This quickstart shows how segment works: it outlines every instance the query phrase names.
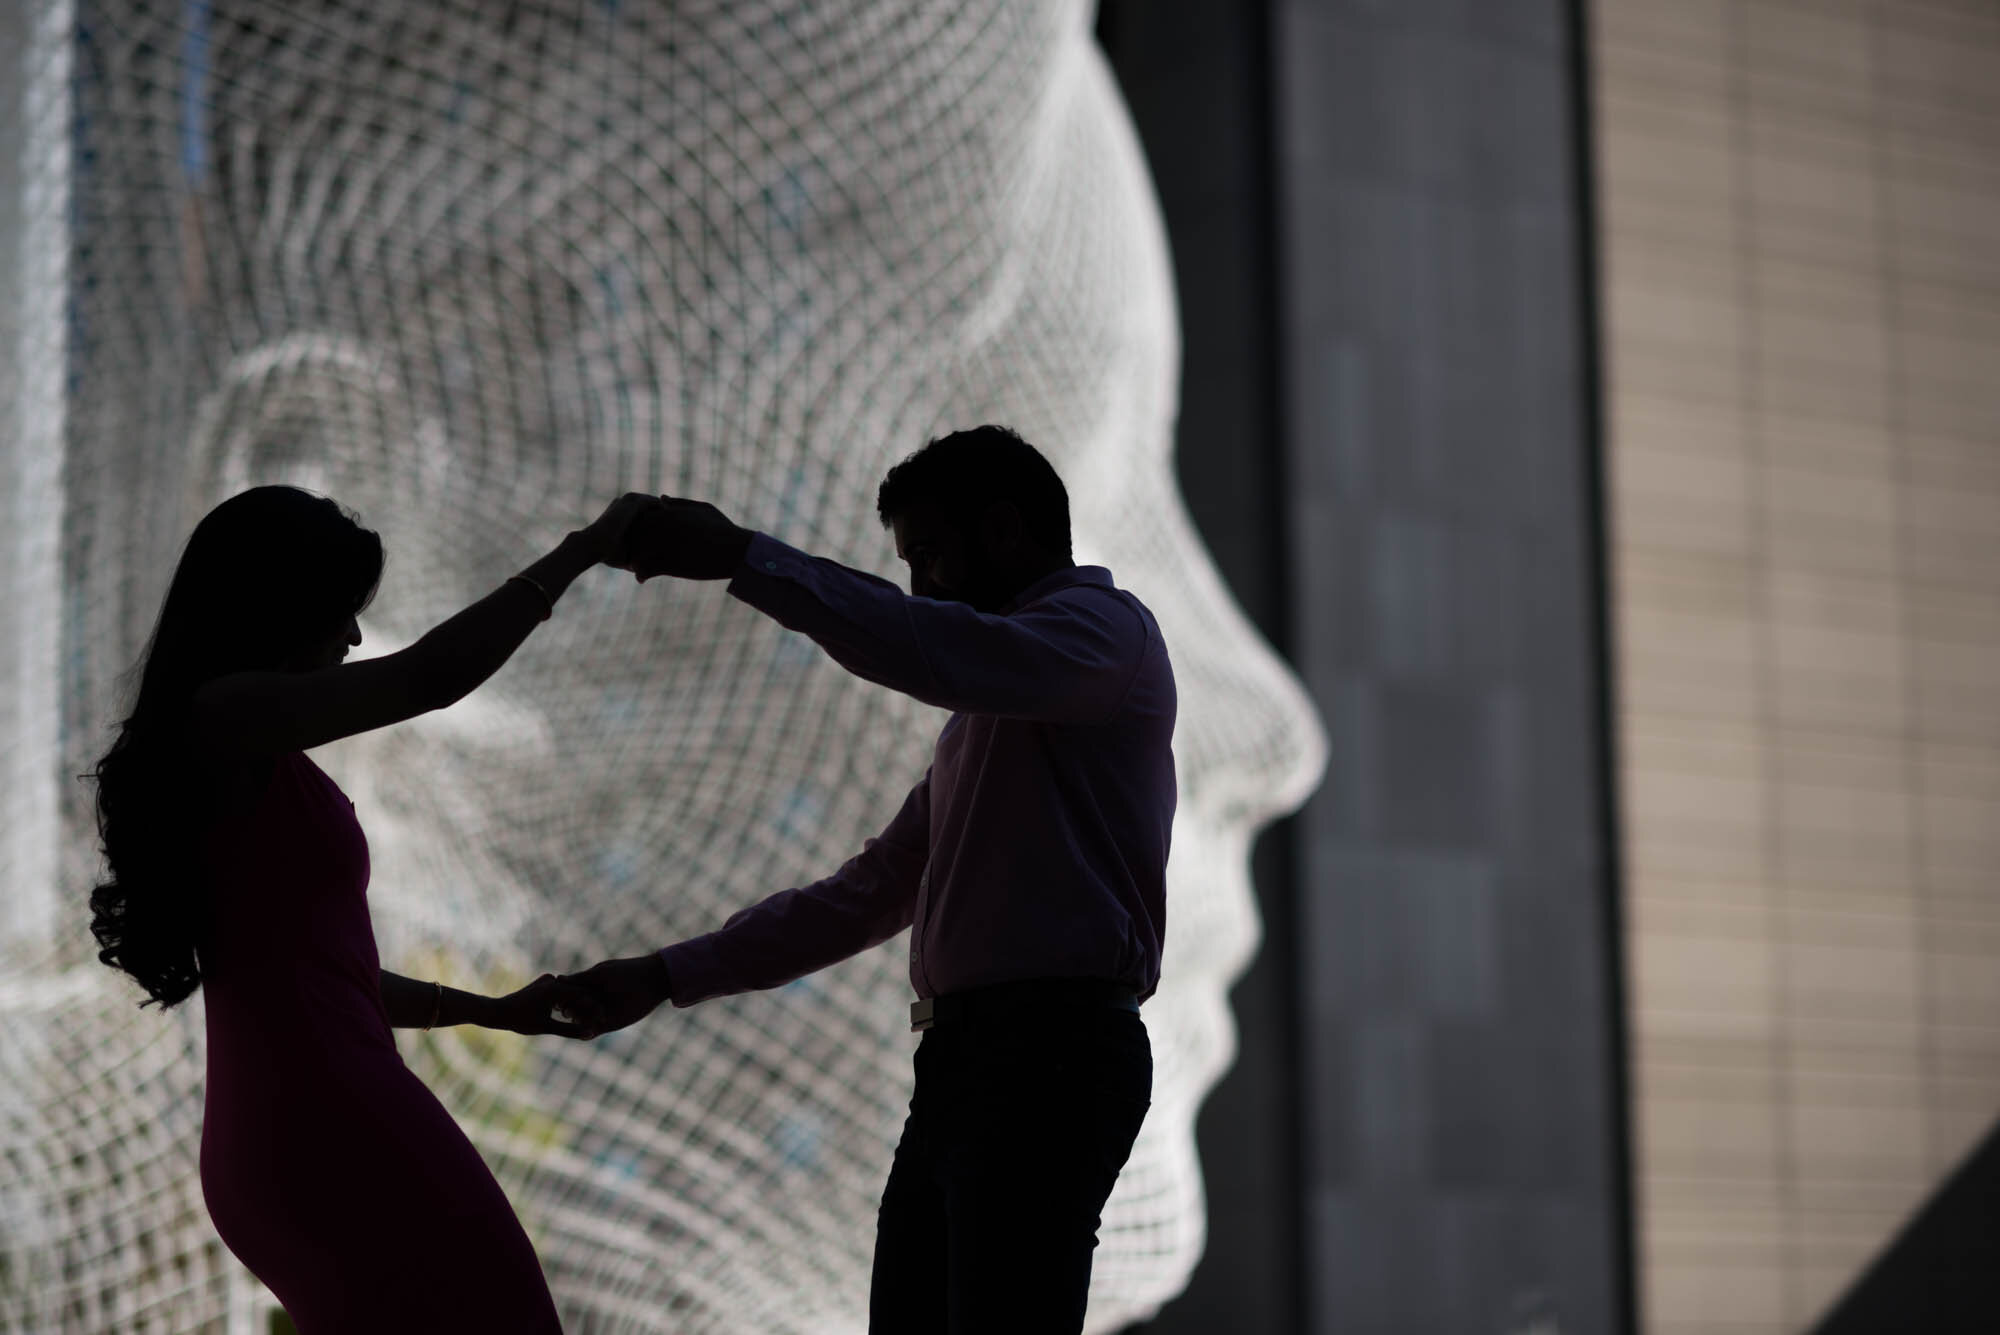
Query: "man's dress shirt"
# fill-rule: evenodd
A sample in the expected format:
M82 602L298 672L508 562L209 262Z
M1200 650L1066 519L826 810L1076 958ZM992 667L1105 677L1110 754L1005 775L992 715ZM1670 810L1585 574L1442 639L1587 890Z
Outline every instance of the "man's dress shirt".
M1143 998L1157 986L1165 921L1165 873L1177 791L1171 750L1177 696L1167 652L1152 614L1101 567L1076 566L1038 580L999 615L906 594L897 586L756 534L729 586L729 593L811 639L853 674L953 712L936 741L931 765L883 832L831 876L770 897L732 916L720 930L662 949L674 1004L781 985L912 928L909 977L919 997L932 997L1020 979L1093 978L1124 982Z

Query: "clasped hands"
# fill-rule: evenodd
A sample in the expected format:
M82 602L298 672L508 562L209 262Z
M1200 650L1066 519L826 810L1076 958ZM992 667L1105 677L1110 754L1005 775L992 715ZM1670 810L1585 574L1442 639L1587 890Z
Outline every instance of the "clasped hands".
M630 1025L646 1017L670 998L667 968L657 953L607 960L577 974L556 976L549 983L549 990L537 999L552 1022L542 1031L575 1038L592 1039Z
M699 580L728 579L739 565L753 535L709 503L673 497L630 493L612 504L622 520L608 536L602 563L631 572L639 582L662 575Z
M457 1021L527 1035L551 1035L588 1040L636 1023L669 999L667 969L660 956L650 955L608 960L575 975L544 975L509 994L476 999L478 1008Z
M526 1035L550 1035L589 1040L642 1019L668 997L665 965L656 955L630 960L612 960L572 977L545 973L511 992L487 995L382 972L382 1001L392 1024L402 1027L447 1028L465 1025Z

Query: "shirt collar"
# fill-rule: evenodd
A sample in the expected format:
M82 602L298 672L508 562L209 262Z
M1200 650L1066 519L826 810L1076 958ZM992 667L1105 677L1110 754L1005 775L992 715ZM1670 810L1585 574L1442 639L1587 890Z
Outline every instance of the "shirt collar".
M1091 565L1078 565L1053 572L1027 587L1002 609L999 615L1011 615L1037 600L1064 588L1081 585L1109 588L1116 587L1108 568Z

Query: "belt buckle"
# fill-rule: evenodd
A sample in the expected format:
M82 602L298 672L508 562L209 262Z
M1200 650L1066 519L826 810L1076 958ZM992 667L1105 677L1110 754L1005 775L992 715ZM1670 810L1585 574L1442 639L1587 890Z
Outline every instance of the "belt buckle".
M910 1007L911 1032L922 1032L935 1026L935 1003L933 998L920 998L912 1003Z

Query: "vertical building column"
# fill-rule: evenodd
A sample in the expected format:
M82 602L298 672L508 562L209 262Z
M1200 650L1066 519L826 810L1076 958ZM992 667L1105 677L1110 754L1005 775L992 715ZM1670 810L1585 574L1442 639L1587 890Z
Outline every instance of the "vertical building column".
M32 0L0 8L0 220L0 966L19 966L45 952L52 937L57 868L59 597L70 163L73 9L68 0Z
M1623 1114L1598 597L1589 322L1586 318L1572 13L1562 0L1486 0L1470 6L1276 2L1274 40L1280 315L1292 592L1288 616L1297 663L1326 720L1332 751L1327 780L1300 820L1298 906L1308 1331L1603 1333L1624 1325Z

